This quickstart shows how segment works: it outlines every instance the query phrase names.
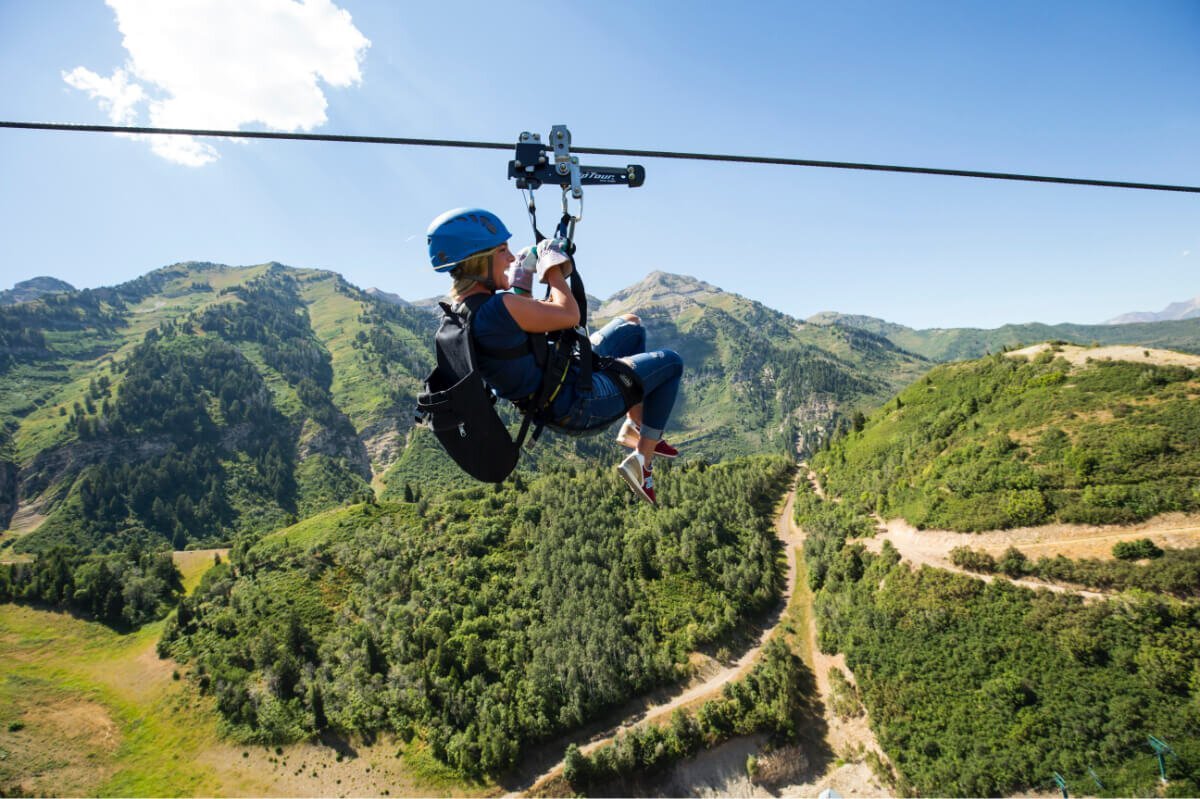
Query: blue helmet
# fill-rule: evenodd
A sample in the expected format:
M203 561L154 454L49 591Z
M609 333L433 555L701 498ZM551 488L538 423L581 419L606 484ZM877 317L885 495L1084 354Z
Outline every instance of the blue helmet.
M499 218L486 210L475 208L457 208L444 213L432 221L427 232L430 259L435 272L446 272L452 270L461 261L474 254L499 246L511 238L511 234Z

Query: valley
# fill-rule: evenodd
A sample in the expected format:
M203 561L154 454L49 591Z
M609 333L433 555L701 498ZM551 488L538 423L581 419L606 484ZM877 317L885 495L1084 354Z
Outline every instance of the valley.
M844 795L1045 793L1048 770L1078 781L1095 767L1125 796L1149 785L1135 750L1148 733L1171 740L1183 762L1172 791L1195 785L1195 638L1194 553L1200 550L1200 319L1106 326L1106 331L1018 326L989 331L917 331L835 314L802 321L695 279L659 272L601 302L595 319L636 309L654 345L677 349L688 365L671 437L686 453L659 473L661 508L634 506L610 468L621 450L609 439L542 439L513 478L495 487L467 483L425 430L412 426L410 405L430 364L431 313L319 270L181 263L112 289L47 293L0 309L3 434L0 438L0 584L16 601L0 604L0 792L219 795L535 795L693 793L806 796L832 786ZM147 552L172 547L183 593L155 607ZM1159 560L1114 562L1115 543L1163 549ZM100 583L134 597L126 613L87 592ZM1046 662L1084 692L1072 695L1046 672ZM969 740L984 715L986 750ZM112 565L119 590L95 576ZM1066 724L1076 737L1049 748ZM808 478L790 485L803 458Z

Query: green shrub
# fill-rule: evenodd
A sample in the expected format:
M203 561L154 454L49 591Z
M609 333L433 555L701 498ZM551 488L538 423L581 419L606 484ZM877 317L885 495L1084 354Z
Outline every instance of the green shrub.
M1164 553L1153 541L1147 538L1143 538L1132 541L1124 541L1116 543L1112 549L1113 556L1118 559L1129 561L1158 558L1162 557Z

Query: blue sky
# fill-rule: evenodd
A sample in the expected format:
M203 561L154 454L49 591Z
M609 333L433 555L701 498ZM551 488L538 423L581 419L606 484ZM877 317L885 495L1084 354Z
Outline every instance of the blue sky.
M1200 185L1200 4L1194 2L929 2L747 3L734 7L691 3L452 4L313 0L303 9L286 0L183 0L165 17L145 0L0 2L0 119L95 123L294 129L368 135L514 141L519 133L568 123L577 145L756 154ZM996 326L1008 322L1094 322L1200 295L1200 197L1194 195L813 169L648 160L645 187L589 189L577 243L589 291L604 297L657 269L689 274L801 318L823 310L868 314L917 327ZM484 205L504 217L521 245L530 238L520 195L505 178L505 152L333 144L213 141L169 148L107 135L0 130L0 285L47 273L82 287L115 284L181 259L246 264L268 261L336 270L361 287L376 286L412 299L441 293L447 283L427 268L424 234L428 221L451 206ZM538 194L548 217L559 202L555 190ZM97 92L129 101L102 107ZM587 157L584 163L619 164L621 159Z

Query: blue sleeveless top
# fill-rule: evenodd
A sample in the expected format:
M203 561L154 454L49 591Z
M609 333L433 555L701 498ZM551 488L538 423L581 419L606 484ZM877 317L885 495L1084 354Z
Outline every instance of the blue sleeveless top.
M472 331L480 350L478 354L478 365L485 382L503 398L511 401L522 400L535 393L540 387L543 373L531 353L515 359L490 359L481 349L486 348L498 350L519 347L526 342L528 334L519 327L504 304L503 294L495 294L473 314Z

